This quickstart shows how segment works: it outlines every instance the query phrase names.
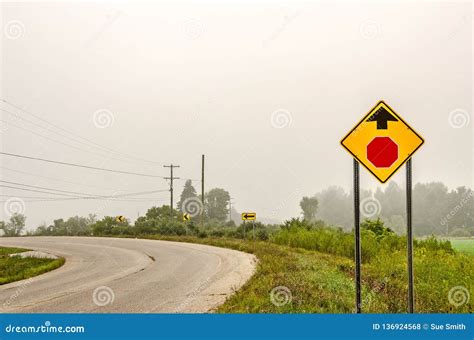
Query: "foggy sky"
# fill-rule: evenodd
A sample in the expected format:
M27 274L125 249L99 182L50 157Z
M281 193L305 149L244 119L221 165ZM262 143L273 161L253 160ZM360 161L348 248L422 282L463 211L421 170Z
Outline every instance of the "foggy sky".
M185 178L200 179L200 154L206 154L206 190L220 186L230 192L238 211L256 211L259 218L283 219L299 214L298 202L303 195L311 195L333 184L350 189L352 184L352 159L338 142L378 100L383 99L424 137L426 143L413 158L413 182L442 181L451 188L464 185L473 187L473 152L474 118L472 114L472 9L469 3L393 3L389 4L298 2L273 4L255 3L140 4L131 2L122 4L102 3L2 3L1 97L69 131L122 153L157 162L153 164L130 159L120 154L109 154L51 133L1 112L2 119L48 137L102 155L96 155L53 142L5 123L1 125L1 151L93 166L168 176L169 170L161 166L172 163L182 166L176 170L175 201L179 198ZM162 179L101 172L0 156L2 180L100 195L167 189L169 184ZM55 218L94 213L98 215L124 215L133 220L152 205L169 203L169 192L145 195L155 199L151 202L113 202L86 200L24 203L28 229ZM41 196L45 194L1 188L3 202L10 197ZM362 168L361 186L376 189L378 181ZM48 125L0 101L0 107L44 126ZM14 172L4 167L58 179L63 182ZM404 173L402 169L392 179L404 185ZM199 192L201 182L192 182ZM101 113L110 120L99 121ZM0 219L7 219L3 208Z

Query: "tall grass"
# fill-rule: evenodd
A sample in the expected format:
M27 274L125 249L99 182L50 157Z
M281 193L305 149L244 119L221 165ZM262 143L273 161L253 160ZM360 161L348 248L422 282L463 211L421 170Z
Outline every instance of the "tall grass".
M456 252L448 241L439 240L433 237L427 239L414 241L414 256L416 307L418 311L427 312L454 312L461 313L472 312L473 303L469 301L469 296L473 296L474 257L469 255ZM385 303L377 312L405 312L407 308L406 298L407 294L406 245L406 237L397 235L384 227L381 221L365 221L362 225L361 237L363 266L362 279L377 295L381 295ZM272 242L283 245L307 249L352 258L354 254L354 234L337 229L325 227L309 228L296 222L289 227L285 227L280 231L272 236ZM466 300L460 304L453 300L455 290L463 287L465 295L456 297ZM349 275L353 275L353 265L339 267ZM373 223L382 225L375 228Z
M63 258L53 259L27 257L23 258L15 256L14 257L6 256L0 256L0 285L28 278L39 275L62 266L65 261Z

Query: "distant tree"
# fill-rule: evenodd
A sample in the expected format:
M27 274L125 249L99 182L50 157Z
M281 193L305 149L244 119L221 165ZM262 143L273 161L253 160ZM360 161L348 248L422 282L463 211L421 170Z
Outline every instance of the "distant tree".
M43 235L41 236L51 235L51 231L47 224L44 222L38 226L34 232L34 235Z
M4 221L0 221L0 237L3 236L5 236L5 228L6 226Z
M169 218L170 214L170 206L168 205L164 205L160 207L153 207L148 209L144 217L148 220L164 218ZM173 216L178 216L179 212L175 210L174 210L173 214L175 215Z
M207 216L209 219L213 219L224 222L227 218L229 209L228 210L228 205L230 200L230 196L229 192L221 188L215 188L211 190L206 194L206 208Z
M16 213L14 213L10 218L9 222L6 223L2 221L0 225L0 229L4 230L3 231L3 235L8 237L15 236L20 236L25 226L26 216L22 214Z
M303 197L301 201L300 202L300 206L302 210L304 219L310 221L315 219L318 207L318 199L315 197Z
M90 226L94 235L111 235L126 234L130 234L131 232L130 226L128 220L125 220L125 222L118 222L115 217L110 216L106 216L101 220L99 220Z
M350 230L353 226L353 208L352 195L345 192L343 188L336 186L330 186L330 187L316 194L315 196L318 200L318 210L316 216L331 225L342 227L347 230Z
M190 198L194 198L198 196L195 189L192 184L192 181L188 179L185 183L184 186L183 190L181 194L180 199L177 204L178 211L182 211L182 208L185 201Z

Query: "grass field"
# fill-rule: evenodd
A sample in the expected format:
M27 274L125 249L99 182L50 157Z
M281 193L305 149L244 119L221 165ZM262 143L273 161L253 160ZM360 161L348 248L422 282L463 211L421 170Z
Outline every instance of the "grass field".
M0 247L0 256L11 254L24 252L29 250L30 249L18 248Z
M353 281L354 261L348 257L281 245L266 241L255 241L220 238L204 238L177 236L144 236L146 238L199 243L234 249L255 254L259 260L256 273L246 284L216 310L222 313L351 313L354 309L355 290ZM416 311L422 313L472 313L472 303L469 299L461 304L453 305L452 298L460 287L466 287L468 291L472 290L471 279L474 275L474 258L468 255L458 254L447 254L441 250L430 252L423 248L418 248L415 254L415 279ZM362 273L362 308L364 313L405 313L407 309L406 297L407 293L406 262L405 250L380 255L370 263L363 264Z
M161 236L145 236L147 238L198 243L239 250L256 255L259 261L255 275L239 290L216 310L221 313L352 313L354 309L354 283L350 275L346 274L341 268L351 268L352 260L343 257L283 246L261 241L246 241L233 239ZM367 298L365 306L366 311L376 312L379 305L384 304L382 297L376 296L364 287L364 294Z
M7 255L27 251L27 249L15 248L10 248L0 247L0 285L32 277L44 273L62 266L65 262L63 258L55 259L11 257Z
M474 239L450 239L450 241L452 245L457 251L462 252L469 254L474 255Z

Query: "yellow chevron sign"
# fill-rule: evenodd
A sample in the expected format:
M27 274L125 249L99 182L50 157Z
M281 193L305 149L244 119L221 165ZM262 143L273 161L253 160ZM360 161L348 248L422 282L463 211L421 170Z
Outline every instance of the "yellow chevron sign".
M256 213L252 212L246 212L241 214L242 218L242 220L256 220Z
M126 218L124 216L120 215L116 217L116 221L121 223L125 222Z

